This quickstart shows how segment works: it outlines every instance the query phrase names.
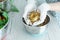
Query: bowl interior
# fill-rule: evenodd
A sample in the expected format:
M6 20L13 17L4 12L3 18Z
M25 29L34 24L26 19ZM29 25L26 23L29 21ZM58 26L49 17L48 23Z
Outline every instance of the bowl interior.
M42 23L38 25L35 26L39 26L37 27L42 26L43 26L49 23L50 19L50 18L47 14L45 21ZM23 17L22 19L23 23L27 25Z
M37 26L43 26L49 23L50 19L50 18L47 14L46 18L43 23L42 23Z

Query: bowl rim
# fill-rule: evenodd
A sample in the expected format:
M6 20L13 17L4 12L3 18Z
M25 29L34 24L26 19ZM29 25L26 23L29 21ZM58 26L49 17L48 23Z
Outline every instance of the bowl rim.
M44 25L43 26L47 25L50 21L50 16L48 14L46 17L48 16L49 19L47 23ZM22 16L22 21L24 25L28 26L30 25L27 25L25 21L23 21L24 19ZM38 27L38 26L39 25L35 26Z

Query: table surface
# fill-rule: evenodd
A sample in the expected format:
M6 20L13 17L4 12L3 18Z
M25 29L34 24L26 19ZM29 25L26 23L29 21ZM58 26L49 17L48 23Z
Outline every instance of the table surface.
M20 11L19 13L12 13L12 11L9 15L10 19L9 27L8 25L10 31L7 37L7 40L60 40L60 27L59 27L57 22L55 18L53 16L49 15L50 17L50 21L47 27L47 30L42 34L36 35L32 35L27 32L26 31L24 28L24 26L22 22L22 17L24 10L25 4L26 6L26 1L24 0L16 0L18 1L14 1L14 3L16 6ZM11 31L10 29L11 27Z

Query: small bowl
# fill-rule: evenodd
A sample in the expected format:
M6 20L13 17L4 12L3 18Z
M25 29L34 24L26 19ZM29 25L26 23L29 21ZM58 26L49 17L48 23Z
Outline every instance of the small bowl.
M46 27L50 20L50 18L47 14L45 21L41 24L35 26L31 26L27 25L24 19L25 18L22 18L23 24L24 24L26 29L29 33L36 34L43 33L46 29L48 27Z

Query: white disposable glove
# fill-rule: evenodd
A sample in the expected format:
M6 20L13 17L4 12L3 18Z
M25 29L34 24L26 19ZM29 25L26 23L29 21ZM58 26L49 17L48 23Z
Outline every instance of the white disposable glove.
M48 4L46 3L41 4L38 8L40 11L41 17L40 15L40 20L34 23L33 25L37 25L43 23L46 17L48 9L49 11L50 9L50 8Z
M25 8L24 12L23 17L26 23L29 24L31 23L29 19L27 17L28 13L32 11L32 10L36 8L36 1L34 0L28 0L27 3L28 3Z
M35 0L33 0L33 3L32 0L29 2L28 2L27 6L26 6L24 11L25 11L23 16L25 20L26 23L32 25L32 26L38 25L44 22L45 18L46 18L47 12L50 8L48 4L46 3L41 4L38 8L37 8L35 2L36 4ZM41 16L40 15L40 20L33 23L33 25L32 24L28 18L27 17L27 16L29 13L30 12L35 9L36 9L36 7L39 11Z

